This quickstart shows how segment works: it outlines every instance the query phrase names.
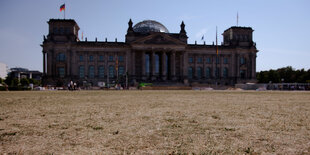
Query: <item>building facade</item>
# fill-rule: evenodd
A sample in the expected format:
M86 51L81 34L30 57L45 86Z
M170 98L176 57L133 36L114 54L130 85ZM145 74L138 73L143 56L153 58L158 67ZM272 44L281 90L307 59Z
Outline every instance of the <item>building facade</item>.
M8 72L8 68L6 64L0 62L0 78L5 79L7 76Z
M232 27L224 31L222 45L190 44L187 43L187 36L184 22L181 23L179 33L170 33L166 27L158 22L150 20L143 21L133 25L131 19L128 23L128 28L124 43L116 40L113 42L95 40L95 41L80 40L78 35L79 27L75 21L71 19L51 19L48 21L49 27L49 34L45 37L42 45L44 85L64 85L72 80L81 83L88 83L96 87L100 83L118 83L134 85L140 82L149 82L155 84L159 84L164 83L169 85L180 84L188 85L193 83L202 85L205 84L233 85L237 83L256 82L256 54L258 51L255 44L252 39L253 28L247 27Z

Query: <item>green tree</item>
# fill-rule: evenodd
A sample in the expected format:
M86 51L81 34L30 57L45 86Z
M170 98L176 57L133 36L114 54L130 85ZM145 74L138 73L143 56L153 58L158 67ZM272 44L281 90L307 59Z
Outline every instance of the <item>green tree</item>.
M13 78L15 79L12 79L10 86L14 87L18 87L18 86L20 83L18 79L17 78Z
M32 78L27 80L29 80L29 83L31 83L35 85L39 85L40 83L41 82L35 79Z
M0 79L0 84L4 83L3 82L3 79L1 77Z
M21 85L24 86L29 86L29 80L26 78L22 78L20 81Z

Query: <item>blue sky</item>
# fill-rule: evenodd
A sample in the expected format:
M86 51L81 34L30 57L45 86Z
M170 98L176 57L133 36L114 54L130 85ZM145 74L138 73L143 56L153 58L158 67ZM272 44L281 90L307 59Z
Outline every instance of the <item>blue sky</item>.
M116 37L120 41L124 41L130 17L134 24L147 19L155 20L165 25L170 32L175 33L179 33L182 20L185 22L187 34L189 38L188 43L194 43L196 39L198 43L202 43L201 38L203 34L207 44L211 44L215 39L215 30L217 25L220 39L222 41L221 33L228 28L236 25L236 20L237 12L239 12L239 26L247 26L251 27L255 30L253 36L258 48L259 52L257 56L257 71L273 69L287 66L291 66L296 69L310 68L310 1L308 0L246 0L219 0L215 1L203 0L195 0L191 1L185 0L158 0L154 1L148 0L115 0L111 1L99 0L92 0L90 1L80 0L0 0L0 62L6 63L10 67L24 67L29 69L42 71L42 49L40 46L43 40L43 35L47 35L48 31L47 21L51 18L63 18L63 13L59 11L60 4L66 3L66 18L75 19L85 36L89 40L93 40L97 37L99 41L103 40L107 37L109 41L114 41Z

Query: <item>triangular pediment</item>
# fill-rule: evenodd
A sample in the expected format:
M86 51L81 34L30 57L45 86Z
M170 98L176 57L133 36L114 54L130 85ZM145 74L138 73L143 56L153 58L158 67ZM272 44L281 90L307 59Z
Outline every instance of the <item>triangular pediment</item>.
M154 33L139 39L132 42L132 44L139 44L156 45L183 45L187 44L183 42L164 33Z

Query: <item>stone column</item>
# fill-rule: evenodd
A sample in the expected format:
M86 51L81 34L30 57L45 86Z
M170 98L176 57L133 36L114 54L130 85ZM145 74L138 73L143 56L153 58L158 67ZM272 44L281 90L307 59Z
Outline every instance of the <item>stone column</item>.
M185 50L183 56L183 74L184 84L188 84L188 54Z
M194 62L193 75L193 79L197 79L197 65L198 67L197 62L198 56L196 55L194 55L193 60L194 58Z
M253 66L254 70L253 68L253 75L254 73L253 79L256 79L256 56L257 58L256 54L256 52L253 57Z
M52 70L52 56L51 52L47 52L46 56L47 62L47 75L50 76L51 76Z
M107 77L108 79L109 74L108 76L109 72L109 64L108 66L109 57L108 53L104 53L104 76L106 77L103 77L107 79L107 80L106 82L108 82L108 81Z
M152 80L155 80L156 78L156 65L155 67L156 63L155 60L156 62L156 58L155 51L152 51L151 54L151 67L152 65L151 70L152 76Z
M162 66L161 65L162 73L162 78L163 80L167 80L167 73L166 68L167 68L166 64L167 66L166 61L166 52L164 51L163 50L162 54L161 58L162 56L161 60Z
M54 77L58 76L56 74L56 57L54 49L51 54L51 58L52 62L51 60L52 64L51 62L52 66L52 76Z
M203 63L202 76L203 79L206 79L206 63L205 59L206 61L206 56L204 56L206 55L202 56L203 62L202 60Z
M43 56L43 77L46 73L46 53L43 51L42 50Z
M142 79L145 80L146 80L146 74L145 70L146 72L145 67L145 62L146 64L145 59L145 52L144 51L140 54L142 54L142 62L141 60L142 64L141 63L142 71Z
M71 76L71 63L72 65L71 61L72 57L71 55L71 51L66 50L68 51L64 52L66 53L65 57L66 57L65 63L66 61L65 66L66 66L65 70L65 74L67 77Z
M176 55L175 51L173 51L171 57L171 72L172 80L176 80L176 76L174 75L176 75L176 71L175 60Z
M229 74L231 75L229 76L233 78L236 77L236 72L235 74L236 70L235 72L236 64L236 60L235 55L232 51L231 55L231 59L230 70Z
M251 63L252 61L252 67L251 65L252 69L252 79L255 79L256 78L255 71L256 73L255 64L255 60L256 54L252 54L252 58Z
M132 55L131 64L132 69L131 67L132 71L132 75L134 76L134 79L136 75L135 70L136 68L135 63L136 65L135 56L135 51L132 51Z
M94 68L94 75L97 80L99 78L98 69L98 64L99 56L98 52L95 52L94 55L94 59L95 63Z
M240 56L241 55L237 54L236 59L236 78L238 79L240 76Z

